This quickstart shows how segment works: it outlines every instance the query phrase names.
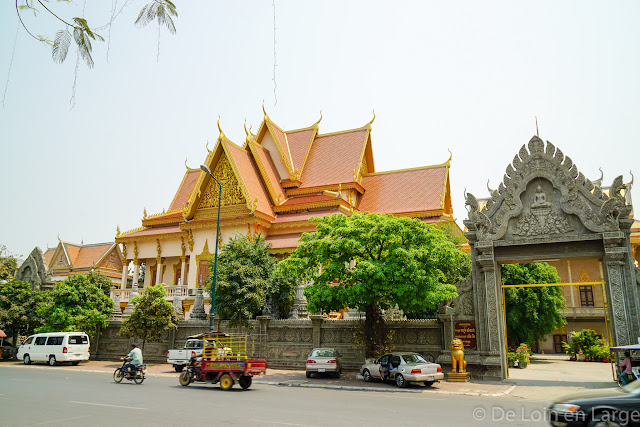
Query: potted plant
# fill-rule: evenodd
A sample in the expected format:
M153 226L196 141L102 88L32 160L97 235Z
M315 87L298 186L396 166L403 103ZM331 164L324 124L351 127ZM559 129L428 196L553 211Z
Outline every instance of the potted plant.
M518 367L521 368L526 368L529 363L531 351L528 345L524 343L521 343L516 350L516 352L518 363Z
M516 363L518 360L518 356L516 352L508 352L507 354L508 364L509 368L515 368Z

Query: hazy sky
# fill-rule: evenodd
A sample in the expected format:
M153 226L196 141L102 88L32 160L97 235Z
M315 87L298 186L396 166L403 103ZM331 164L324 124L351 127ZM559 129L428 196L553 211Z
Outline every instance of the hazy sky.
M603 168L605 186L622 173L626 182L631 180L630 170L637 174L640 101L640 1L483 1L418 1L414 2L336 1L275 1L276 92L274 97L274 7L272 1L175 1L179 12L175 37L153 24L141 30L132 25L145 2L118 0L115 7L127 4L112 26L98 31L107 41L94 43L95 69L78 64L74 108L70 108L77 59L73 50L63 65L54 63L48 50L19 27L13 1L0 2L0 97L1 182L0 243L23 258L35 247L56 246L58 234L65 241L91 243L113 241L117 224L123 231L140 226L143 209L152 214L168 207L184 173L185 157L190 167L198 167L218 137L217 116L227 137L242 145L245 120L256 130L262 120L262 100L271 118L285 130L311 126L323 111L320 133L356 128L370 121L375 108L372 138L376 171L382 171L442 163L453 153L451 176L454 214L461 226L465 216L463 189L481 197L487 196L486 182L494 189L502 180L506 166L535 133L535 115L539 120L540 137L557 145L591 180L600 177L599 167ZM88 3L84 14L94 28L108 21L114 0ZM37 19L25 14L25 22L32 32L52 36L63 27L43 12ZM83 0L69 6L55 2L47 3L65 19L83 15ZM631 194L639 202L640 181Z

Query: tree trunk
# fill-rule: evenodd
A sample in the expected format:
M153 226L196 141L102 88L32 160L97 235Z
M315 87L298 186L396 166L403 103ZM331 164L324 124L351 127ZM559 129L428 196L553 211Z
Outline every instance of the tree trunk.
M364 334L365 358L372 358L380 356L380 353L386 351L388 346L388 333L380 307L372 305L365 308L365 312L366 316L364 326Z

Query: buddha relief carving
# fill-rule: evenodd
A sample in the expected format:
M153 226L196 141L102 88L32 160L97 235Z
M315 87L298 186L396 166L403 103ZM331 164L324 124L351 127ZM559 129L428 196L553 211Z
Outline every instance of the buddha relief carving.
M547 199L547 195L542 186L538 184L533 195L533 200L529 207L528 212L524 213L519 219L515 227L514 235L523 236L535 236L566 233L572 230L567 217L562 213L554 212L552 204Z

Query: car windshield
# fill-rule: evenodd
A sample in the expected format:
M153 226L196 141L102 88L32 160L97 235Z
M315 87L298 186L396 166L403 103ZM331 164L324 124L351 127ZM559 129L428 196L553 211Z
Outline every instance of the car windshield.
M312 357L335 357L335 352L334 350L326 349L317 349L312 351L311 356Z
M427 363L428 363L423 357L418 354L403 354L402 357L406 364Z

